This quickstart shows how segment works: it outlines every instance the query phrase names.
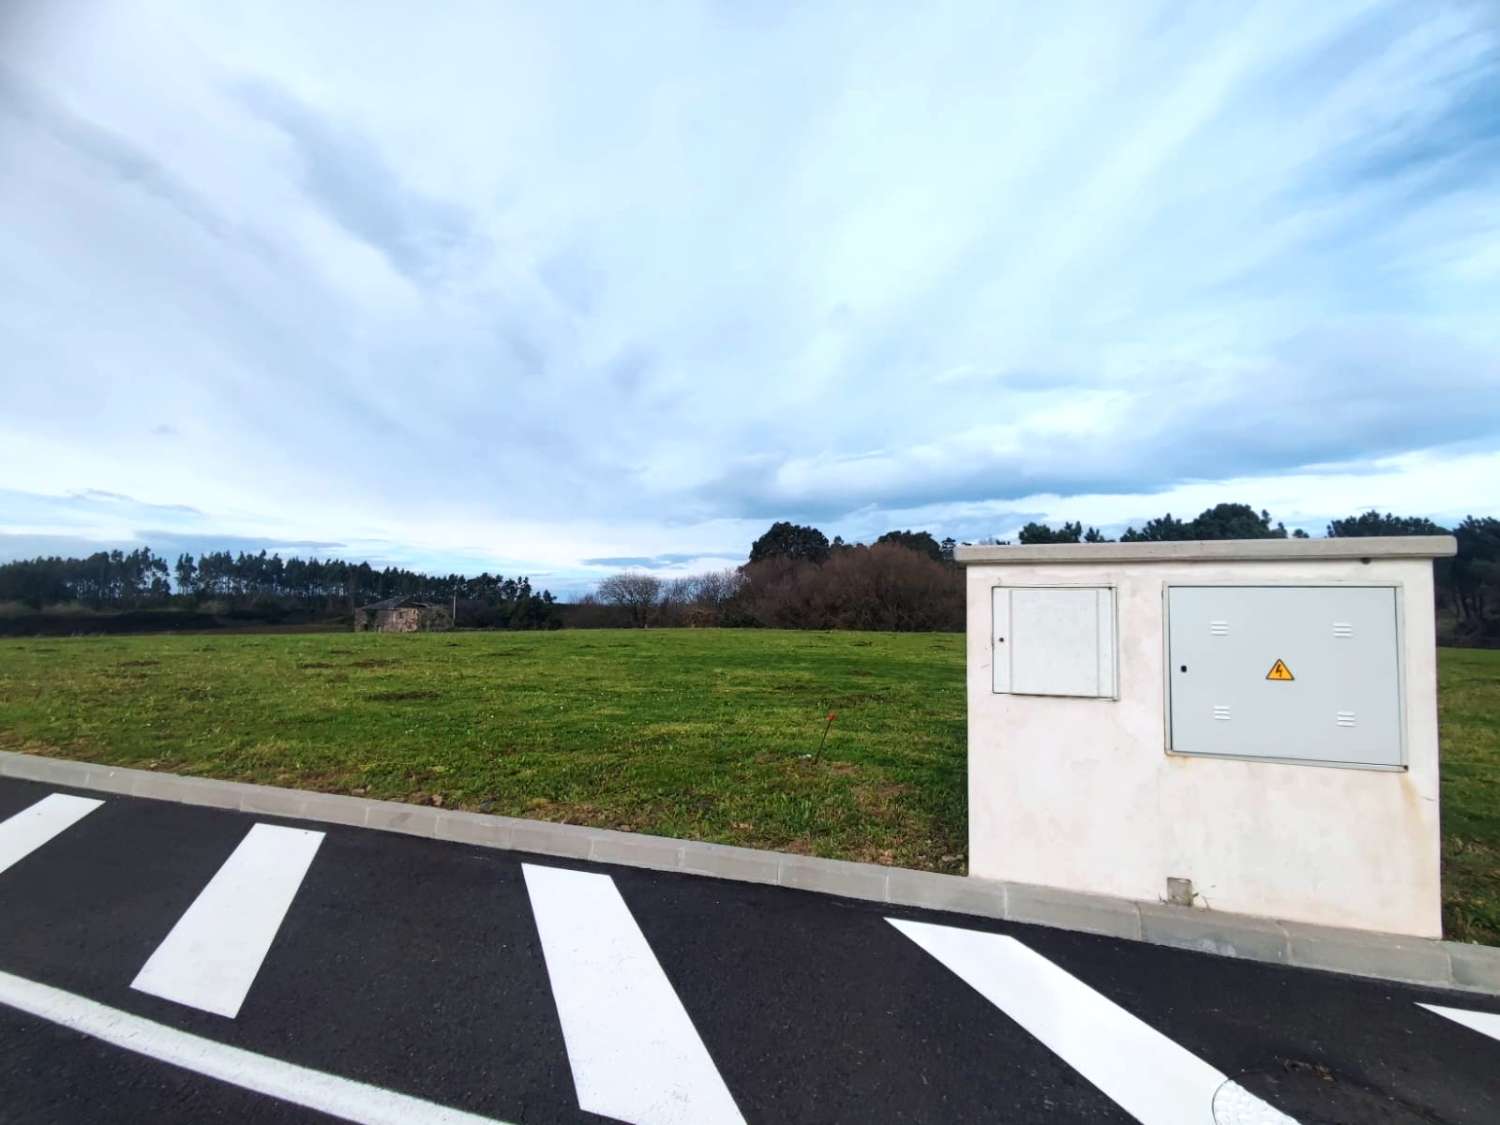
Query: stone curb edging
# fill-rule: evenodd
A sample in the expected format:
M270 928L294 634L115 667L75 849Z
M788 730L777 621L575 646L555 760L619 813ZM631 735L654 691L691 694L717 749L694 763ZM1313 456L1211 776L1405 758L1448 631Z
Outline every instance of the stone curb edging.
M0 751L0 777L281 817L368 828L473 845L787 887L900 906L934 909L1115 937L1226 956L1416 984L1500 995L1500 948L1320 926L981 879L415 805L350 796L199 778Z

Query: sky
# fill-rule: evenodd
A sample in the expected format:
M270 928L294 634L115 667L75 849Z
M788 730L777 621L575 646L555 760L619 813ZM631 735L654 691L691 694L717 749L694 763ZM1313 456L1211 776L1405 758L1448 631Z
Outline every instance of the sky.
M858 542L901 527L967 540L1010 536L1027 520L1079 519L1113 532L1168 510L1187 517L1220 500L1246 501L1317 535L1329 519L1374 507L1444 520L1500 511L1500 4L1479 2L806 4L744 3L62 3L7 0L0 26L0 559L146 545L162 552L260 548L438 570L521 574L566 596L626 565L674 574L738 564L771 521L790 518Z

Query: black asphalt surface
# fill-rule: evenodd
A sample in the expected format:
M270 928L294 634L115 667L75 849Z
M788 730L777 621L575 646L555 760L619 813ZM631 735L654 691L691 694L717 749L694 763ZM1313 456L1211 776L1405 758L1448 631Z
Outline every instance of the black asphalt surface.
M104 805L0 875L0 970L210 1039L505 1122L608 1121L579 1110L564 1040L522 874L522 862L610 874L748 1122L1126 1122L1134 1120L1058 1056L885 921L892 916L1012 935L1304 1125L1500 1124L1500 1042L1416 1007L1418 1001L1500 1013L1500 1000L1226 959L1044 928L831 898L803 892L482 849L380 833L111 796ZM0 1121L8 1123L233 1121L300 1122L332 1119L173 1067L0 1005ZM327 834L237 1018L227 1019L133 990L135 974L255 822L317 828ZM9 780L0 782L0 820L63 789Z

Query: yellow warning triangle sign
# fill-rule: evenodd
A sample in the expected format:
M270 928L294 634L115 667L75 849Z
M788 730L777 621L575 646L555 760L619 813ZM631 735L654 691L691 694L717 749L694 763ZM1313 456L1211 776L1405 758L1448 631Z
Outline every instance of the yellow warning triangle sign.
M1293 681L1295 677L1283 660L1278 658L1265 677L1267 680L1280 681Z

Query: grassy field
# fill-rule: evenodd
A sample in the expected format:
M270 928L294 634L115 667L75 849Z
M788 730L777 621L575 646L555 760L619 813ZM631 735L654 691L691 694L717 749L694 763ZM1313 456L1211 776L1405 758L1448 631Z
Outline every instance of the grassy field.
M963 656L961 636L691 630L412 635L170 636L0 640L0 748L193 774L303 787L953 872L964 870L966 829ZM1500 653L1445 649L1441 654L1446 924L1450 938L1500 943ZM829 711L837 713L820 760L815 757Z
M964 709L961 638L952 635L834 634L775 631L654 630L390 635L189 636L0 640L0 747L178 772L433 803L452 807L959 872L965 854ZM813 761L830 710L837 713L821 760Z
M1500 945L1500 650L1441 649L1439 655L1445 932L1450 938Z

